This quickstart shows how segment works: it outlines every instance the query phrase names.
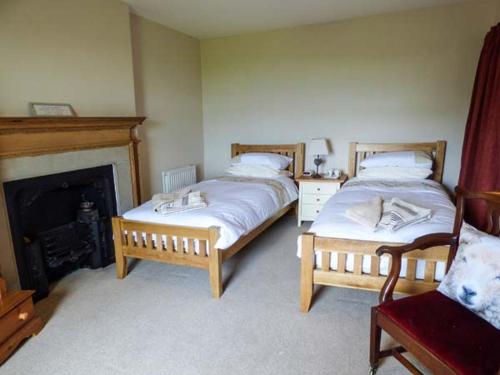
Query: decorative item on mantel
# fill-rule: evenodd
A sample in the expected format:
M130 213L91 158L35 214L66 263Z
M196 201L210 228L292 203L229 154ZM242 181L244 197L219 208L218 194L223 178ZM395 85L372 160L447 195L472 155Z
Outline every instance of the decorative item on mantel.
M35 117L76 117L77 115L73 108L71 104L61 103L38 103L31 102L29 105L29 110L30 116Z
M307 153L309 155L315 156L314 163L316 166L316 172L311 176L314 178L319 178L323 177L319 174L319 166L323 163L323 159L320 157L330 154L330 149L327 140L324 138L313 138L308 142Z

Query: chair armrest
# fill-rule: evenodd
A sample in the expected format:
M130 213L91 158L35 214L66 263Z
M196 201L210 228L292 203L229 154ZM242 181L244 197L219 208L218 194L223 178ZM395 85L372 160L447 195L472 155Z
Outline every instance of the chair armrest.
M392 257L392 264L387 278L381 290L379 297L379 301L381 304L393 300L393 292L400 275L401 269L401 263L402 255L408 252L416 250L424 250L438 246L455 245L458 240L458 236L451 233L436 233L422 236L416 239L410 244L398 246L382 246L376 250L376 254L380 256L384 254L390 254Z
M408 244L399 246L387 246L385 245L380 247L376 250L376 254L380 256L384 254L389 254L393 256L400 256L405 253L416 250L424 250L432 247L448 245L452 245L456 240L456 236L451 233L435 233L433 234L425 235L417 238L412 242Z

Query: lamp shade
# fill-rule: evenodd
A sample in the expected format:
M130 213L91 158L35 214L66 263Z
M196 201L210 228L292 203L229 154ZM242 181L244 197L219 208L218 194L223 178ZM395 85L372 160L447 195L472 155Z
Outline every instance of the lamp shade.
M310 155L327 155L330 153L326 138L312 138L309 142L307 148L307 154Z

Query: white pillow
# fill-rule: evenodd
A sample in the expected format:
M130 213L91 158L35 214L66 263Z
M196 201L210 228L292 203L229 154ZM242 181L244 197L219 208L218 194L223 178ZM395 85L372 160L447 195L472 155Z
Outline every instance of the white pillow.
M458 302L500 330L500 239L477 230L465 224L461 231L459 248L450 269L440 284L437 290L448 297Z
M288 171L283 171L263 165L241 164L233 164L226 170L226 174L238 176L248 177L267 178L274 178L280 176L286 176L291 177L292 173Z
M361 160L360 166L365 168L380 167L412 167L432 169L433 163L432 157L427 153L420 151L403 151L401 152L389 152L377 153L368 157L362 161Z
M282 170L286 169L289 165L293 159L290 157L278 154L270 153L244 153L233 158L231 162L234 164L243 164L262 165L270 167L275 169Z
M434 173L431 169L421 168L414 168L406 167L408 168L398 167L376 167L370 168L362 169L358 171L357 177L361 179L426 179Z

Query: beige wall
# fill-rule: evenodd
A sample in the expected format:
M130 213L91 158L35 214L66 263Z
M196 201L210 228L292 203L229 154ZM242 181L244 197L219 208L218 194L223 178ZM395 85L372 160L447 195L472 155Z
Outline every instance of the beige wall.
M142 143L140 149L142 181L143 189L142 195L144 199L149 199L152 193L160 192L162 187L161 176L162 171L189 164L195 164L201 173L203 161L203 140L201 96L200 44L198 40L172 30L157 23L132 15L131 17L137 113L148 117L141 130Z
M200 63L200 42L163 26L129 14L126 4L116 0L0 0L0 116L26 116L28 101L71 102L80 115L135 115L136 111L149 117L141 132L141 166L144 198L161 189L160 171L191 163L204 168L208 177L221 173L229 158L231 142L275 143L304 141L311 136L326 136L332 138L335 152L329 161L330 166L346 167L348 141L412 141L448 139L449 149L445 178L449 186L454 184L458 173L460 150L475 69L484 34L500 17L500 0L476 1L457 5L249 35L203 41ZM40 173L60 164L77 168L77 164L40 158L11 160L16 170L29 170ZM12 254L4 245L0 251L0 269L7 268L10 282L17 283ZM203 69L203 116L202 105L200 64ZM2 162L0 181L8 177ZM98 153L92 153L97 162L104 158ZM0 225L5 225L6 216L2 214Z
M334 153L327 165L347 169L348 141L386 142L448 140L445 181L449 187L457 182L462 141L476 66L484 35L495 21L497 0L469 2L456 5L383 15L236 37L202 40L202 74L205 156L205 171L208 178L220 173L227 163L231 142L279 143L305 141L310 137L325 136L333 141ZM308 157L308 168L313 165Z
M0 116L26 116L29 101L71 103L79 115L135 115L134 96L128 7L119 1L85 0L1 0L0 5Z
M201 102L201 77L199 41L156 24L130 15L126 4L116 0L0 0L0 116L26 116L28 101L71 103L80 116L136 115L136 111L150 118L141 129L141 137L145 140L141 145L141 166L145 197L160 189L160 170L191 163L202 166L203 148ZM105 154L114 150L96 150L77 153L34 158L23 158L0 161L0 185L3 180L27 177L25 171L31 176L59 171L56 167L69 170L111 162L122 165ZM10 288L18 286L16 267L7 232L7 223L2 196L0 196L0 237L4 240L0 249L0 270L8 280ZM120 195L122 200L128 197L126 186ZM132 51L132 36L134 40L134 55ZM122 204L122 208L127 209L130 205Z

